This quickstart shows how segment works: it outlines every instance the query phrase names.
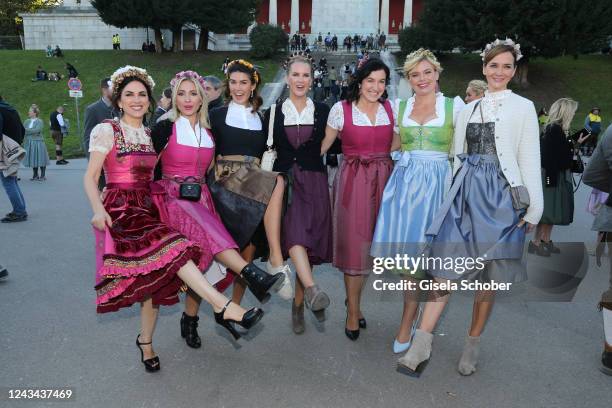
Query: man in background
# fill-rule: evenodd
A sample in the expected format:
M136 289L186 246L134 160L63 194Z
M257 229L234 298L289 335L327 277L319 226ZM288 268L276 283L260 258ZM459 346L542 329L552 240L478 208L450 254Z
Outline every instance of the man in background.
M160 117L164 115L172 106L172 92L171 88L165 88L162 93L158 102L158 104L151 118L150 126L154 126L156 124Z
M223 85L220 79L215 76L208 76L204 77L205 83L204 91L206 96L208 100L208 110L210 111L215 108L223 106L223 99L222 95L223 89Z
M50 114L50 130L52 138L55 142L56 156L56 165L65 165L69 163L68 161L64 160L63 155L62 147L63 143L63 138L62 127L65 127L65 123L63 118L64 108L63 106L58 106L55 111Z
M97 125L107 119L113 119L114 114L111 102L111 93L110 78L105 78L100 81L100 91L101 95L100 99L88 106L85 111L84 122L83 145L82 146L88 160L90 155L89 151L89 147L92 129ZM99 186L100 190L105 186L105 180L104 173L102 170L99 182Z

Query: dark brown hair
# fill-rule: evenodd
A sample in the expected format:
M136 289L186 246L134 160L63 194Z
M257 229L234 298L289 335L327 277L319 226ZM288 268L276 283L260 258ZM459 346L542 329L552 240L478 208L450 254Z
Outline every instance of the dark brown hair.
M389 84L390 78L390 71L387 65L381 60L377 58L370 58L357 69L354 77L348 85L347 100L351 102L358 102L360 96L359 91L362 82L373 72L383 70L386 76L386 83ZM380 99L384 101L388 95L386 89Z
M249 77L251 84L255 85L252 95L249 97L249 101L252 107L253 112L257 112L263 103L263 99L259 95L259 91L258 93L260 83L255 79L256 77L255 70L250 68L243 64L239 63L234 63L229 66L224 84L225 89L224 94L227 102L231 101L231 97L229 85L229 79L232 73L236 72L240 72L245 74Z
M493 59L497 56L503 53L508 52L512 54L515 66L517 62L517 54L514 46L510 45L501 44L491 48L484 56L483 65L487 66L486 65Z
M147 92L147 97L149 101L149 112L153 113L152 112L156 105L156 103L152 95L152 91L149 85L141 79L135 76L126 78L120 83L116 91L112 96L111 102L113 107L116 111L121 111L118 103L121 98L122 91L128 84L134 81L140 82L145 88Z

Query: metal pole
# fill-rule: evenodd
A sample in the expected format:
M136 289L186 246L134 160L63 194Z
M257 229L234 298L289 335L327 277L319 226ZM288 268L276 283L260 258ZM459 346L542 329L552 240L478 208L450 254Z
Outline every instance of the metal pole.
M79 97L75 97L76 116L77 120L77 134L80 138L81 133L80 124L79 108L78 101Z

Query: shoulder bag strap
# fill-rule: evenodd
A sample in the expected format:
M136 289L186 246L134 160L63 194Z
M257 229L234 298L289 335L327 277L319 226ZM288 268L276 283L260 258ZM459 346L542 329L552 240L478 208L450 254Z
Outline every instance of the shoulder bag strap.
M270 108L270 117L268 127L268 136L266 144L268 149L272 149L271 148L273 144L273 133L275 122L275 118L276 104L272 104Z

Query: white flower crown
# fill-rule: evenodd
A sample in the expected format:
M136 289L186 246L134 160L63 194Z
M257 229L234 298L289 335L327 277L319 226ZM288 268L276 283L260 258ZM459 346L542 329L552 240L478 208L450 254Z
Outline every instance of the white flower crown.
M523 56L520 49L520 44L514 42L512 39L507 38L504 40L496 39L496 40L486 45L484 49L480 55L483 61L484 61L487 53L493 48L500 45L508 45L513 47L516 53L516 61L518 62Z
M117 69L111 76L112 92L114 95L117 91L119 86L126 78L131 77L137 77L146 83L151 89L151 90L155 87L155 83L152 78L147 72L146 70L135 66L128 65Z

